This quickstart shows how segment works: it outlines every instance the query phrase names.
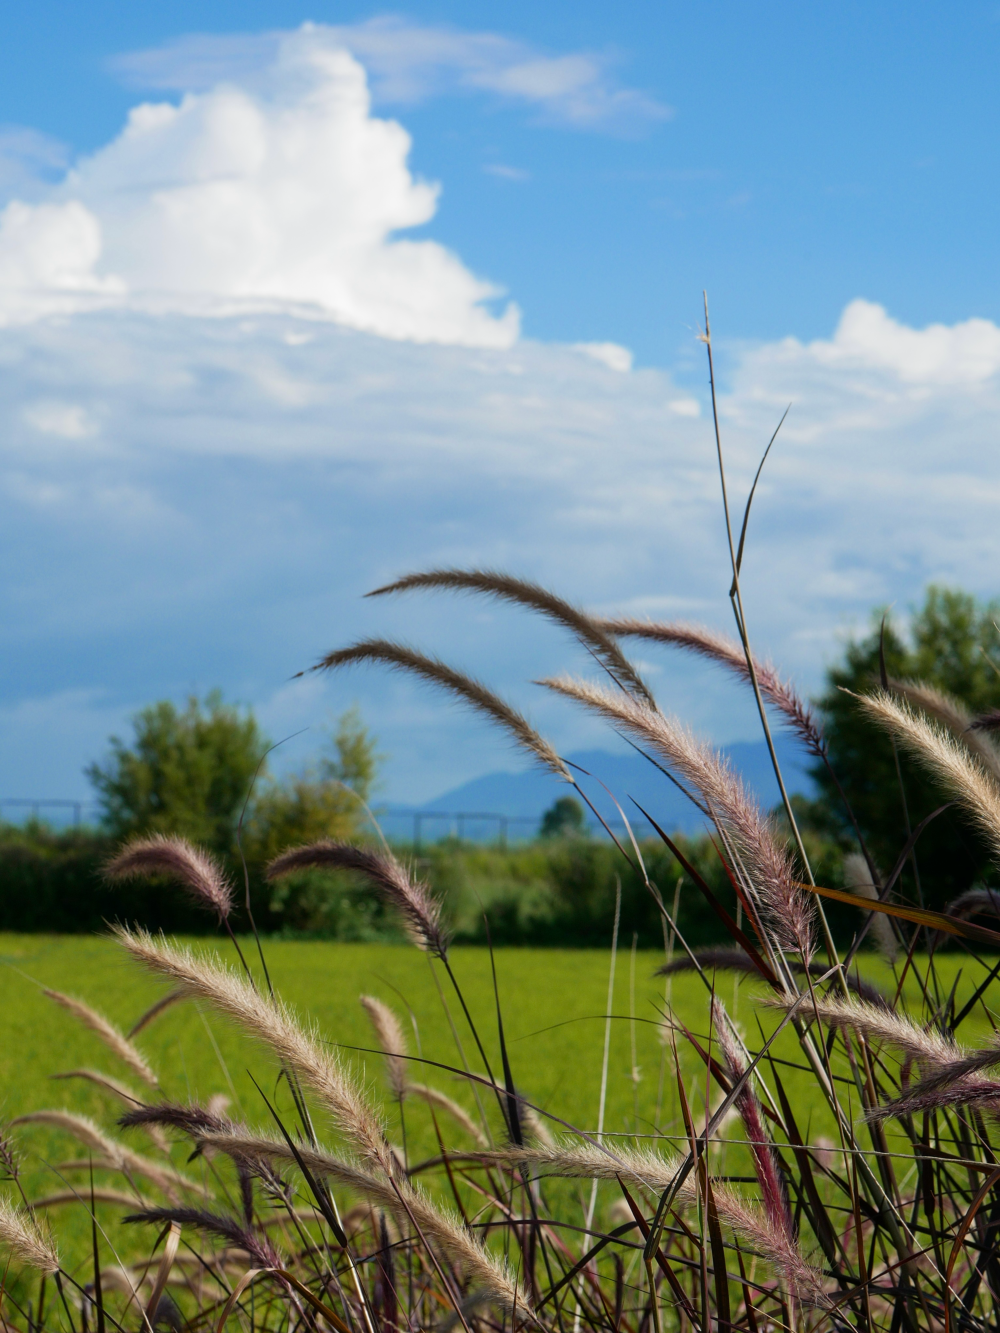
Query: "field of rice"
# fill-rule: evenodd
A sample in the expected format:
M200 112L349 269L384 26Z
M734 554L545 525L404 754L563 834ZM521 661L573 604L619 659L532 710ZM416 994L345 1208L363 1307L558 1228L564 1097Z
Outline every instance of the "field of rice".
M46 987L81 998L126 1031L168 988L142 973L109 938L1 935L0 997L6 1032L0 1051L3 1120L47 1108L69 1108L109 1130L124 1107L116 1098L86 1080L53 1078L73 1071L96 1070L130 1085L140 1099L206 1103L215 1094L227 1094L234 1118L274 1131L255 1079L291 1128L296 1124L290 1096L272 1057L217 1016L189 999L165 1009L135 1039L160 1079L159 1091L143 1087L95 1035L43 993ZM472 1068L482 1072L465 1018L444 974L410 945L267 942L266 959L276 991L358 1067L385 1105L392 1136L402 1144L404 1126L385 1084L383 1062L358 997L372 994L391 1006L402 1020L414 1058L409 1077L447 1092L476 1117L476 1093L453 1070L461 1063L454 1032ZM611 951L504 949L495 954L499 996L512 1075L521 1093L544 1111L590 1133L598 1127ZM691 974L665 979L653 976L664 955L621 948L616 958L604 1127L609 1134L682 1136L672 1055L660 1024L666 999L677 1020L708 1047L705 986ZM14 1128L26 1191L32 1199L89 1188L88 1150L64 1130L31 1122ZM484 948L455 948L450 958L495 1073L502 1078L490 957ZM794 1042L780 1039L773 1051L791 1062L777 1067L804 1132L826 1133L825 1114ZM752 1002L760 984L719 973L717 987L753 1047L776 1020ZM438 1155L434 1119L427 1106L411 1096L405 1103L405 1141L410 1163ZM65 1254L86 1263L89 1235L86 1210L57 1203L49 1210ZM693 1112L701 1116L707 1082L703 1063L681 1030L675 1036ZM716 1170L746 1171L742 1146L714 1151ZM476 1145L445 1115L439 1129L452 1151ZM185 1148L173 1151L174 1166L195 1177L212 1169L203 1162L187 1164ZM868 956L865 972L889 990L893 982L887 968ZM481 1102L496 1134L502 1125L495 1101L481 1088ZM199 939L192 947L231 958L231 947ZM122 1188L122 1176L97 1169L96 1184ZM602 1186L598 1217L618 1193L612 1186ZM939 982L958 973L946 958L938 961ZM590 1187L568 1181L558 1189L582 1196ZM100 1204L97 1216L122 1214L121 1205ZM139 1130L129 1135L138 1151L150 1147ZM253 941L242 941L247 957L255 962ZM969 989L965 976L958 976L959 993ZM987 1028L986 1010L975 1026Z

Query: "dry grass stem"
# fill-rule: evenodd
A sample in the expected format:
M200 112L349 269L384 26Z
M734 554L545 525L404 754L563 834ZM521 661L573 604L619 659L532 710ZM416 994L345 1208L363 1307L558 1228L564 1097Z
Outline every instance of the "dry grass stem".
M697 741L687 729L624 694L613 695L604 689L585 682L565 678L541 682L558 693L582 702L638 739L652 746L674 771L696 789L738 851L752 890L774 935L783 948L799 952L807 962L811 953L815 905L810 895L798 887L787 852L779 846L773 830L731 767L714 751Z
M141 1079L151 1087L158 1087L157 1077L140 1051L122 1032L103 1016L81 1000L51 989L44 989L43 994L68 1011L85 1026L95 1033L106 1046Z
M495 571L443 569L408 576L372 591L368 597L419 589L446 589L477 592L535 610L555 622L567 628L592 651L618 682L655 707L653 696L634 666L623 653L604 624L538 584Z
M370 639L327 655L311 670L324 670L360 662L377 662L414 673L429 682L442 686L507 730L523 748L532 754L544 765L569 782L574 780L557 753L531 726L520 713L475 679L454 670L436 658L428 657L400 644L384 640Z
M16 1207L7 1200L0 1198L0 1244L16 1262L26 1265L46 1274L56 1273L60 1268L59 1258L51 1239L41 1228L35 1218L24 1209Z
M426 952L443 959L447 951L447 938L441 924L440 907L427 885L411 877L397 859L389 852L329 841L321 841L286 851L270 863L265 876L269 881L294 872L310 868L343 870L362 874L372 882L384 899L399 911L412 941Z
M120 943L134 958L194 996L204 999L272 1049L282 1063L295 1070L311 1089L346 1139L365 1161L392 1175L393 1161L381 1120L338 1060L320 1046L315 1037L306 1032L286 1007L261 995L243 977L213 961L206 960L153 938L149 933L116 927L114 932Z
M217 913L220 921L228 920L233 904L233 887L218 864L208 853L196 848L183 838L158 834L151 837L134 839L105 866L105 875L112 880L161 875L178 880L196 902Z
M407 1044L402 1027L394 1011L376 996L362 995L359 999L369 1018L379 1046L383 1053L388 1081L394 1096L401 1100L407 1092Z

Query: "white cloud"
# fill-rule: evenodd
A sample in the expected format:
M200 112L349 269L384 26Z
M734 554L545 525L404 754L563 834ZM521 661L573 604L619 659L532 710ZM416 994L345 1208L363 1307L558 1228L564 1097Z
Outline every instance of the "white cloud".
M287 690L287 679L333 646L374 631L406 638L488 678L568 749L603 743L606 733L524 683L565 666L591 670L563 636L519 613L446 597L367 603L362 593L405 570L444 564L490 564L535 577L587 605L729 624L727 561L710 420L676 411L695 399L661 370L613 374L576 349L522 342L503 350L394 343L282 313L213 320L108 310L0 330L0 559L19 574L0 588L0 636L8 669L0 709L17 710L20 699L56 699L35 743L26 721L0 756L0 787L14 794L34 745L54 747L68 777L48 789L58 796L93 750L94 725L73 691L98 691L107 715L157 697L224 685L229 696L257 703L276 738L359 701L391 758L392 797L419 799L512 759L507 744L438 695L376 670ZM752 638L811 691L849 624L863 625L874 602L894 602L901 613L933 578L992 595L1000 559L999 369L970 381L955 352L941 361L942 330L912 330L889 321L888 342L831 339L718 349L722 428L732 507L737 516L765 443L789 400L794 405L764 470L751 519L742 582ZM656 687L664 705L723 742L754 733L748 700L703 668L660 653ZM94 436L38 436L38 405L75 409L101 430ZM944 330L944 342L968 336L962 324ZM906 358L888 358L895 338L907 346ZM978 345L988 347L998 330L987 324Z
M44 203L10 202L0 217L0 319L8 321L106 303L217 315L241 309L291 308L391 338L490 347L510 346L519 332L516 306L497 316L483 303L500 294L441 245L396 235L430 221L436 211L437 187L413 178L406 163L411 139L398 123L372 116L365 72L355 58L320 31L309 27L276 39L271 62L246 88L228 81L170 103L144 104L133 109L121 134L104 148L79 162Z
M670 117L670 108L640 91L619 86L613 78L611 60L594 52L547 55L525 43L496 34L417 24L395 17L381 17L350 26L307 25L316 42L344 47L362 61L369 72L378 102L407 105L452 92L485 92L537 108L550 121L579 128L629 132ZM269 64L284 35L276 32L255 35L185 36L156 49L117 57L113 66L134 86L175 90L198 90L213 87L223 80L251 81Z
M910 328L891 318L882 306L857 298L845 308L832 340L817 340L803 349L795 339L789 339L770 350L769 357L776 364L798 364L805 358L813 359L818 365L875 373L888 372L891 377L919 389L980 384L995 377L1000 369L1000 328L988 320L976 318L951 326L933 324L923 329Z
M574 344L574 348L592 359L617 372L626 373L632 369L633 361L633 354L630 349L612 342L588 342Z

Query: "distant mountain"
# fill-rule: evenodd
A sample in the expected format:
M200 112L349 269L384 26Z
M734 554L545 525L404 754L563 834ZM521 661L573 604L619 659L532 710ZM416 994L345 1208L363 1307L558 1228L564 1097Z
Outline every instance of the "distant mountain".
M667 777L637 752L616 753L600 750L574 752L565 757L593 777L576 774L582 788L608 822L621 822L613 802L599 784L605 783L630 818L641 819L634 800L666 829L693 833L705 823L701 815ZM518 821L538 821L555 800L568 793L567 785L538 767L517 773L493 772L460 785L419 806L393 806L386 816L391 824L412 818L413 812L502 815ZM739 742L722 749L766 809L778 804L780 796L765 741ZM781 735L774 742L788 792L813 796L814 786L806 770L811 761L796 742ZM465 836L495 836L496 823L463 819ZM444 821L427 820L424 827L425 836L441 836ZM519 827L524 834L532 830L527 822Z

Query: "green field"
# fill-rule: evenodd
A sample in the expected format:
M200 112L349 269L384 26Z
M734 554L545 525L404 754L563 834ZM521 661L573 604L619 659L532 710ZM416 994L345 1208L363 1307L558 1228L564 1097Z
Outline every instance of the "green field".
M49 986L82 998L126 1030L166 988L143 973L109 940L99 938L1 935L0 993L7 1035L0 1051L4 1119L47 1107L65 1107L88 1115L111 1129L121 1104L83 1080L52 1081L52 1075L80 1068L96 1069L137 1085L96 1037L40 992ZM527 1099L573 1125L593 1131L597 1125L610 952L506 949L496 953L504 1025L515 1082ZM357 1051L375 1044L358 995L374 993L405 1018L411 1009L417 1032L407 1020L413 1054L454 1067L460 1059L427 957L408 946L294 942L267 943L266 956L276 989L360 1070L369 1087L386 1103L380 1056ZM216 1016L188 1000L165 1010L136 1040L160 1076L163 1097L204 1102L215 1093L229 1093L234 1117L268 1128L268 1113L250 1077L251 1071L293 1125L290 1098L271 1057ZM641 952L634 957L634 1008L630 998L631 954L623 948L616 964L605 1130L611 1133L652 1134L660 1100L659 1126L670 1134L680 1133L674 1075L661 1043L658 1016L664 1005L664 980L652 976L663 955ZM62 1167L70 1159L86 1159L86 1149L62 1132L27 1124L16 1131L28 1193L34 1197L85 1183L85 1173ZM455 948L453 966L497 1073L500 1068L489 953L479 948ZM671 1003L681 1022L704 1039L707 1027L706 993L691 975L672 979ZM757 1038L756 984L720 974L718 989L753 1045ZM803 1130L824 1131L823 1110L809 1075L781 1069ZM426 1105L406 1101L406 1140L411 1163L438 1152L433 1124ZM443 1089L474 1113L476 1104L467 1084L445 1069L414 1065L412 1077ZM682 1038L678 1039L693 1109L703 1109L706 1085L704 1067ZM445 990L448 1008L473 1069L480 1069L467 1026L451 991ZM54 1219L57 1232L72 1244L86 1241L85 1214L74 1208L75 1219ZM442 1119L441 1130L451 1148L472 1146L460 1130ZM392 1136L401 1139L398 1109L390 1100L385 1108ZM494 1130L501 1124L496 1107L482 1096ZM798 1050L783 1038L776 1050L793 1060ZM892 978L871 962L866 970L885 984ZM953 976L957 965L945 958L941 973ZM183 1168L186 1152L178 1145L174 1164ZM633 1036L639 1080L631 1077ZM136 1149L146 1149L141 1133L132 1133ZM959 990L967 992L972 978L964 975ZM776 1020L764 1013L765 1029Z
M81 997L126 1030L167 987L143 974L111 941L99 938L0 935L0 994L8 1033L0 1057L6 1118L43 1106L63 1104L107 1120L110 1108L104 1096L83 1082L50 1082L51 1074L84 1065L129 1079L100 1041L41 993L43 985ZM606 952L511 949L496 952L499 994L515 1082L532 1101L577 1125L593 1128L597 1118L610 954ZM266 957L277 992L362 1068L369 1084L382 1096L381 1061L377 1055L351 1052L352 1047L372 1047L373 1037L358 996L372 993L391 1005L405 1021L409 1007L417 1025L406 1022L412 1053L452 1066L458 1063L455 1042L426 956L408 946L294 942L266 943ZM165 1095L179 1100L204 1099L219 1091L234 1095L234 1110L253 1122L267 1115L247 1072L273 1080L273 1060L218 1017L187 1001L164 1012L136 1039L159 1074ZM636 955L634 1009L640 1119L649 1123L654 1114L662 1047L656 1026L664 997L664 981L651 976L663 955L641 952ZM635 1102L631 1078L630 955L622 949L617 962L609 1075L606 1127L617 1130L634 1130ZM454 948L451 961L491 1059L499 1070L496 1014L488 951L477 948ZM704 989L687 976L672 981L673 1002L685 1020L705 1031ZM447 1071L414 1066L413 1077L437 1084L474 1109L469 1091ZM444 973L438 969L450 1012L473 1068L480 1069L468 1028ZM196 949L212 949L205 941L195 941ZM731 999L733 984L722 982ZM220 945L223 959L234 956ZM420 1137L419 1124L407 1129Z

